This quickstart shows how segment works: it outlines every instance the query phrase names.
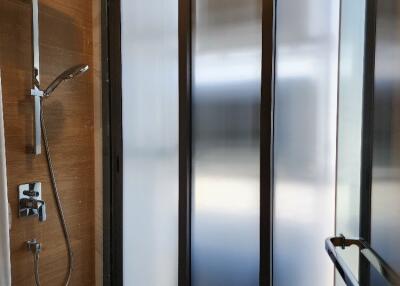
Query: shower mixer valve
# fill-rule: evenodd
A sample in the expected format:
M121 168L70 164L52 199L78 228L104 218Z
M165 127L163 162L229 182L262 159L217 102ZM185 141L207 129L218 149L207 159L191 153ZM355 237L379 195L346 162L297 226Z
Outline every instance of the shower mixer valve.
M29 183L20 185L18 190L19 194L19 216L22 217L39 216L39 221L43 222L46 221L46 205L42 198L41 182L35 182L33 183Z

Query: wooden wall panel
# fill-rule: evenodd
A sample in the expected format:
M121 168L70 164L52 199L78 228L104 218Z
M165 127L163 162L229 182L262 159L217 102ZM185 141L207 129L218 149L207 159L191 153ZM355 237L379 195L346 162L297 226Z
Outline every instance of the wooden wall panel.
M95 180L94 186L95 186L94 222L95 226L94 230L95 240L95 285L102 286L103 272L103 192L103 162L102 158L103 150L102 110L102 79L101 56L101 1L93 1L92 12L92 19L93 31L92 35L93 39L93 58L92 69L93 73L94 115L94 131L95 153L95 160L94 164Z
M101 151L101 118L100 61L99 48L93 45L100 45L99 34L100 26L98 18L95 1L69 0L40 0L40 26L41 76L42 86L46 86L54 77L67 68L75 64L86 63L93 67L88 73L62 85L44 104L50 144L59 187L74 250L74 269L71 286L90 285L100 285L100 280L94 276L101 277L101 263L95 263L95 255L101 261L101 241L95 243L95 238L101 239L101 176ZM40 270L42 285L62 285L67 269L67 253L51 187L44 155L36 156L32 155L33 135L33 100L30 95L32 59L31 52L31 5L29 0L0 0L0 67L2 71L9 198L13 215L13 223L11 232L12 268L13 285L18 286L34 285L32 255L25 249L25 241L36 238L43 244L43 251L41 255ZM41 224L37 218L17 218L17 188L19 184L38 180L43 183L44 198L47 203L48 220Z

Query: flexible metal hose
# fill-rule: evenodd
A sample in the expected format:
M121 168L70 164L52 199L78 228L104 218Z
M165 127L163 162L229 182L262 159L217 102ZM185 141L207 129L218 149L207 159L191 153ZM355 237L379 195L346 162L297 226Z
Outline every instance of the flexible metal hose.
M47 132L44 115L44 109L43 98L41 101L41 120L42 132L45 150L52 187L53 192L57 207L58 213L64 236L67 248L68 254L68 271L66 275L65 282L65 286L68 286L70 282L73 269L73 252L68 229L59 193L53 164L50 151ZM36 279L37 286L40 286L39 281L39 279ZM37 277L39 276L37 272ZM36 256L35 261L36 263Z

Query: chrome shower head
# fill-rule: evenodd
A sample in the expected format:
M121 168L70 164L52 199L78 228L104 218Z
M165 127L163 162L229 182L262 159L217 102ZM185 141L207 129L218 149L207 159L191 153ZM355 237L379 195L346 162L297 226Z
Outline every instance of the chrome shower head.
M89 66L87 65L78 65L72 67L68 69L62 73L44 90L44 94L45 96L49 96L63 81L69 80L74 78L74 77L84 73L89 70Z

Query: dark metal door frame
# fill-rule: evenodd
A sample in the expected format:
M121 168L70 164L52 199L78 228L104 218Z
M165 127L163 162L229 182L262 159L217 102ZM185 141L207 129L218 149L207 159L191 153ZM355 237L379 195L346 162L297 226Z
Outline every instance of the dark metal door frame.
M123 180L122 159L122 85L121 76L122 70L121 63L121 5L120 0L102 0L102 43L103 87L103 150L104 170L103 174L104 186L104 285L123 285L123 208L123 193L122 184ZM179 0L179 271L178 276L179 286L191 286L191 280L191 142L191 88L192 78L191 74L192 42L192 0ZM260 285L271 285L272 279L272 173L272 155L273 113L275 30L275 0L262 0L263 7L262 20L262 72L260 128L260 231Z
M122 73L121 58L121 21L120 0L102 0L102 37L101 42L102 46L103 98L103 285L108 286L116 286L123 285L123 232L122 228L123 222L123 185L122 154L123 150L122 139L122 84L121 77Z
M273 155L274 114L275 66L275 50L276 20L275 18L276 0L263 0L262 27L262 75L260 121L260 216L260 285L264 286L273 284L273 278L272 247L273 243L272 234L273 208L273 164L274 160Z
M366 14L364 64L363 102L362 135L361 159L360 194L360 235L367 243L371 244L371 196L372 174L373 141L374 109L375 71L376 26L376 0L366 0ZM359 273L360 285L369 285L369 277L370 269L368 261L360 253L360 262Z
M179 234L178 275L178 286L189 286L191 282L191 190L192 156L192 132L191 128L192 124L191 110L192 70L192 33L191 29L192 25L192 0L179 0L179 68Z

